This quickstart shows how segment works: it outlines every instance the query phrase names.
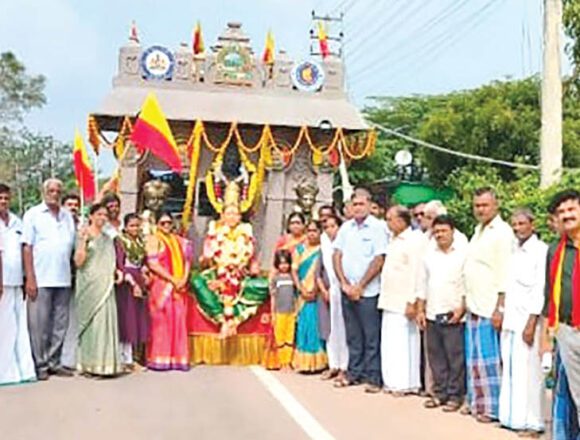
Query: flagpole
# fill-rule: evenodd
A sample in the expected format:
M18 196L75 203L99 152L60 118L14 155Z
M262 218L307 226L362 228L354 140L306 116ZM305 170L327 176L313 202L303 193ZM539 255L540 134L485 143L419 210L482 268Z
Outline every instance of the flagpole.
M95 173L94 171L95 187L95 195L99 194L99 154L95 154L94 163L94 167Z

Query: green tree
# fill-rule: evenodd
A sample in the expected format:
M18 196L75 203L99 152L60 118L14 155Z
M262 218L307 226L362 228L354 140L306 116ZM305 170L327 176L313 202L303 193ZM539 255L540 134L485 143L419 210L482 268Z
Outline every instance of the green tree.
M514 162L539 163L539 141L541 121L540 110L540 82L536 76L528 79L513 81L496 81L475 89L434 96L414 96L402 98L376 98L373 106L365 110L367 118L371 121L420 139L461 152ZM406 142L389 138L393 149L410 149L427 169L433 183L437 185L443 184L448 176L455 171L471 164L471 160L415 146ZM567 167L580 167L580 105L575 97L567 96L564 101L564 162ZM379 155L358 165L357 171L381 169L379 162L386 159ZM502 179L511 180L517 179L512 169L501 166L498 170Z
M17 195L15 202L16 209L21 211L38 202L40 195L40 185L43 180L51 176L60 178L70 184L72 175L71 147L55 139L51 136L35 133L28 129L23 122L25 115L33 109L42 107L47 100L44 93L45 79L42 75L30 75L23 64L10 52L0 53L0 181L7 182L14 188Z
M42 75L32 76L27 73L25 67L16 57L13 53L9 52L0 53L0 147L5 146L7 142L14 141L13 137L17 137L25 114L35 108L39 108L46 103L46 98L44 94L45 79Z

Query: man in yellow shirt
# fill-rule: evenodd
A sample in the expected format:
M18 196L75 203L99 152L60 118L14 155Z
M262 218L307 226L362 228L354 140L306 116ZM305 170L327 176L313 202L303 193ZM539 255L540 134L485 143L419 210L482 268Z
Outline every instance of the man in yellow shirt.
M499 203L494 190L489 187L476 190L473 201L474 214L479 223L469 244L467 257L464 269L467 308L466 337L467 406L463 412L475 416L481 423L489 423L498 419L499 398L501 378L501 359L499 338L503 311L503 296L505 292L509 260L514 242L513 232L509 225L500 218L499 211Z

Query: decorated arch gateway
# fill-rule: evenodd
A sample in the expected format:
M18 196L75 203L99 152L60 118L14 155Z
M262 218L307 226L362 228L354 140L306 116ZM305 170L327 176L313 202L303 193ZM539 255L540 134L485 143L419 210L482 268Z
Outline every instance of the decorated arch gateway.
M193 50L184 44L174 51L158 45L142 46L134 28L127 44L120 48L117 74L113 80L113 87L99 108L88 117L89 139L95 150L106 146L113 148L119 164L119 191L124 212L141 211L154 196L146 191L157 185L144 185L151 180L165 180L170 186L166 206L180 216L184 231L193 240L196 257L201 256L203 237L214 232L211 221L222 212L234 183L240 188L234 191L245 219L251 223L262 270L269 268L276 239L283 233L286 215L297 209L307 210L332 201L333 174L342 156L347 163L369 156L374 149L375 135L367 126L358 110L349 102L345 93L342 61L330 54L319 61L311 59L293 61L282 50L274 56L271 34L267 40L267 50L263 57L257 56L240 23L229 23L212 48L205 51L198 35ZM153 92L166 116L178 146L184 168L181 173L171 171L166 164L148 152L140 155L130 140L133 126L144 101ZM257 358L250 356L236 358L238 350L221 346L214 339L198 339L196 361L211 363L253 363ZM210 309L199 310L207 325L199 331L215 332L229 306L222 300L213 316L208 316ZM258 310L232 333L255 335L268 319ZM242 351L252 346L256 354L263 342L237 347Z

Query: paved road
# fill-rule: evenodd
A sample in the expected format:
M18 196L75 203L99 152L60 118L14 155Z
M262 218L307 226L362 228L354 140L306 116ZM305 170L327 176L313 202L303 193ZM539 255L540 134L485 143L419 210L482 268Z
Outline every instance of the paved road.
M515 434L489 426L483 426L464 416L443 414L436 410L427 411L421 408L421 400L416 398L396 399L386 395L365 395L360 388L337 390L317 377L278 373L256 372L251 368L199 367L188 373L141 373L114 380L65 379L53 378L48 382L0 388L0 438L14 440L62 440L75 439L90 440L207 439L298 440L310 438L292 416L306 410L313 418L304 426L315 438L360 439L444 440L466 438L471 440L516 439Z

